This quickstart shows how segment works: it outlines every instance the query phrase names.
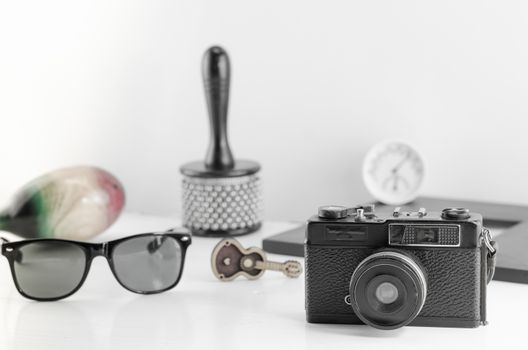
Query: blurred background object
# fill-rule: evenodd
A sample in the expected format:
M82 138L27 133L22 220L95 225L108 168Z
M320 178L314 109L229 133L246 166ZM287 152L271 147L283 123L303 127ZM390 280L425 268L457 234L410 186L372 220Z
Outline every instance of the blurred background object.
M213 1L109 1L74 2L62 0L43 1L1 2L0 7L0 27L2 51L0 58L0 109L3 134L0 140L4 170L0 187L0 199L7 200L15 187L48 170L74 163L96 164L116 174L127 186L129 210L165 215L180 214L181 196L179 166L187 160L203 158L208 136L199 65L203 50L215 42L228 47L235 66L230 109L231 146L237 150L237 157L258 159L264 170L265 219L305 219L322 203L356 204L370 198L361 178L361 164L366 151L381 140L396 138L410 142L421 151L427 172L421 195L528 204L528 167L524 152L527 148L528 47L526 43L528 3L520 0L506 1L448 0L440 2L404 1L269 1L258 3L239 0ZM294 207L287 198L296 198Z
M253 232L259 229L261 225L261 197L259 172L261 167L257 162L248 160L235 159L230 149L227 130L230 78L230 61L227 52L219 46L212 46L205 51L202 61L202 74L210 124L210 134L209 145L205 159L184 164L180 169L184 177L182 184L183 190L183 212L182 217L183 225L191 230L194 235L217 236L241 235Z
M386 204L397 205L406 204L415 200L418 196L420 188L424 178L424 165L419 152L410 145L404 142L391 140L387 140L379 143L369 150L364 159L362 170L364 184L374 199Z
M79 166L60 169L45 174L28 183L16 193L9 206L0 213L0 229L27 238L57 238L79 240L86 240L104 231L118 218L125 204L125 195L123 187L117 178L103 169L86 166Z

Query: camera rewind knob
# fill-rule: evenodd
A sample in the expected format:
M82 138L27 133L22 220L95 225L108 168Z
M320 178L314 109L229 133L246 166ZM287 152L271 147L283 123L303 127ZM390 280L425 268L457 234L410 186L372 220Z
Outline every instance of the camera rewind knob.
M318 212L318 217L326 219L342 219L351 216L355 217L354 221L364 221L371 218L375 217L375 206L372 204L366 204L350 208L345 206L331 205L319 207Z
M347 217L349 212L349 208L343 206L331 205L327 205L329 206L325 206L319 207L318 211L318 215L320 218L331 219L339 219Z

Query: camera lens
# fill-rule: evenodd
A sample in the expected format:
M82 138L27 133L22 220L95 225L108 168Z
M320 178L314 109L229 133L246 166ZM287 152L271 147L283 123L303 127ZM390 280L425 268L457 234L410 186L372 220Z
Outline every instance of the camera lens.
M350 287L351 305L356 315L365 323L379 329L395 329L409 324L420 312L424 304L427 292L426 276L420 263L413 255L407 252L388 250L382 250L376 252L363 260L356 268L351 278Z
M383 282L376 288L375 295L376 297L381 303L386 304L390 304L394 302L398 297L398 291L397 287L393 284L389 282Z

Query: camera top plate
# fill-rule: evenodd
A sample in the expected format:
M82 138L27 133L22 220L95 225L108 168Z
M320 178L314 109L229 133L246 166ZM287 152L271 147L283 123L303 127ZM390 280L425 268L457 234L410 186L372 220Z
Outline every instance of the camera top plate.
M319 207L318 215L311 218L310 221L316 221L327 222L332 220L350 222L366 222L379 223L395 219L404 221L413 220L435 221L448 222L456 222L460 221L465 222L478 222L482 223L482 215L475 213L471 213L467 208L446 208L439 212L429 212L423 207L416 211L402 211L401 207L397 207L393 210L392 215L385 212L379 214L375 213L375 204L367 204L353 207L348 207L333 205Z
M317 215L313 216L308 222L308 228L306 232L306 244L369 246L401 246L459 248L475 248L481 246L480 237L482 229L482 214L472 213L466 208L447 208L440 212L427 212L426 208L421 208L417 211L403 211L398 207L391 212L376 213L374 204L351 207L335 206L336 205L320 207Z

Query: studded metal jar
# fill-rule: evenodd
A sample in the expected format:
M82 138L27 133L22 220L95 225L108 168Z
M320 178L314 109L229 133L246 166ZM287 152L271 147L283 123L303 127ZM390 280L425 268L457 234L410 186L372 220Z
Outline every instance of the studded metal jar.
M260 227L261 219L261 194L260 181L257 175L223 178L216 178L212 179L187 177L183 178L183 224L196 234L217 235L221 236L243 234L255 231Z

